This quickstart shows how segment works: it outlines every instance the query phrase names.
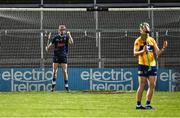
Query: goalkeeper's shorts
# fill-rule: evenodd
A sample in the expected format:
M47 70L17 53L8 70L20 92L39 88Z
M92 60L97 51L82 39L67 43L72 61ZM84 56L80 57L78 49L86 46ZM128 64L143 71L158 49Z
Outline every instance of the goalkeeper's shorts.
M62 64L63 63L67 64L67 56L63 56L59 57L58 56L54 56L53 59L53 63L57 63Z
M149 66L143 65L138 65L138 75L141 76L147 77L152 76L156 76L157 74L157 66L151 66L149 69ZM150 68L151 68L151 69L150 70Z

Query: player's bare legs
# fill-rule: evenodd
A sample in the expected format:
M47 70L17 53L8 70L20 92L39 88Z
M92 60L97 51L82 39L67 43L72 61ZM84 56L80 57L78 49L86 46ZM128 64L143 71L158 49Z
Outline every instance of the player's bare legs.
M68 80L67 68L67 64L63 63L61 65L63 74L64 80Z
M148 80L147 78L148 84L148 89L146 97L146 105L147 109L149 107L151 107L151 101L154 91L156 83L156 76L149 76Z
M142 105L141 104L142 95L144 90L144 87L146 83L146 79L148 78L141 76L137 79L139 80L139 85L136 96L137 102L136 108L138 109L139 108L143 109Z
M67 64L65 63L61 63L62 71L64 79L65 87L66 90L69 91L68 80L67 66Z
M53 63L52 65L53 69L53 73L52 86L52 90L50 91L54 91L54 90L56 83L57 75L58 67L58 63Z

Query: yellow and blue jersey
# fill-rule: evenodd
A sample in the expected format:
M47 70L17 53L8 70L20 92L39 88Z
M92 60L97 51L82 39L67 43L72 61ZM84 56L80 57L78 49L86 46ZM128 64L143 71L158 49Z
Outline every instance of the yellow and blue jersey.
M154 50L154 46L157 45L157 44L154 38L151 37L149 35L146 40L145 42L141 37L139 37L135 40L134 47L136 49L139 51L143 50L144 45L147 45L148 53L147 51L148 55L150 66L156 66L156 56L154 52L155 52ZM138 55L138 64L141 65L149 66L147 57L146 52L142 52L144 53L140 55Z
M138 75L141 76L146 76L144 77L152 76L156 76L157 74L156 60L156 56L154 52L155 52L154 47L156 45L157 45L156 41L152 37L148 36L145 42L145 40L144 40L140 37L138 37L135 41L134 45L134 49L135 49L139 51L143 50L144 46L147 45L148 52L144 52L143 53L143 54L138 55ZM147 59L147 54L148 53L148 57ZM151 70L150 68L151 66Z

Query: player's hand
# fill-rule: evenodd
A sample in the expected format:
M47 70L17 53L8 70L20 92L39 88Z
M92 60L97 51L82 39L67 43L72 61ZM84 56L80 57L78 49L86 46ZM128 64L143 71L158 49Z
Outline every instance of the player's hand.
M51 31L48 35L48 40L52 39L51 38Z
M167 40L166 39L163 43L163 49L167 48L168 44Z
M143 52L148 52L148 48L147 45L144 45L143 50Z
M70 33L71 32L67 31L67 34L70 35Z
M45 47L47 48L45 48L48 53L48 46Z

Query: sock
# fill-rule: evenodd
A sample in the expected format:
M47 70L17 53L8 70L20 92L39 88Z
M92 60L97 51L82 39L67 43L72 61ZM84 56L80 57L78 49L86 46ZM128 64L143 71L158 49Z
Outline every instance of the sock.
M53 78L52 81L52 88L53 90L56 84L56 78Z
M52 82L53 85L56 84L56 78L54 78L53 77Z
M64 80L65 86L66 87L68 88L68 80Z
M68 91L69 91L68 80L64 80L65 85L65 89Z
M146 101L146 106L150 106L151 102L152 101Z
M141 105L141 101L137 101L137 105L135 106L140 107Z

